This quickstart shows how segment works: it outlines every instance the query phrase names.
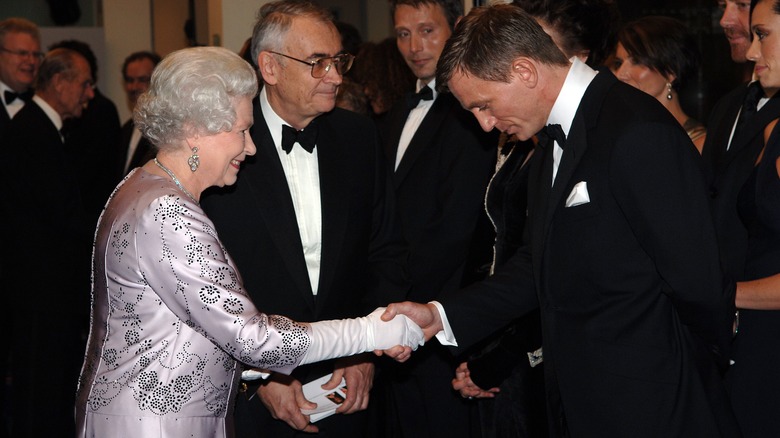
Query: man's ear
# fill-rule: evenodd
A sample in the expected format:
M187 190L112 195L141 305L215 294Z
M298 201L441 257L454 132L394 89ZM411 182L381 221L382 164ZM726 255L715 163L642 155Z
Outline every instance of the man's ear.
M536 62L529 58L525 57L518 57L511 63L511 75L519 80L529 88L534 88L538 83L539 76L538 75L538 66Z
M453 32L454 30L454 28L457 27L458 23L460 22L463 17L463 15L461 15L456 18L453 28Z
M265 83L271 85L275 85L278 81L278 76L280 71L280 67L276 59L273 54L267 51L261 51L258 56L257 61L258 69Z

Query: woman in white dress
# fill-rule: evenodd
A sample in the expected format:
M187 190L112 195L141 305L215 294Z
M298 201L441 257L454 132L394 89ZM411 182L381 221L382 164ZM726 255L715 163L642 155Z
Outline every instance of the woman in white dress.
M262 314L247 296L233 262L222 246L212 224L199 205L200 194L209 187L234 184L244 157L256 153L248 128L253 124L252 99L258 90L255 73L245 61L225 48L201 47L172 52L153 72L150 88L139 100L134 115L136 125L158 148L157 158L132 171L111 195L97 227L93 256L92 325L77 395L76 417L78 437L163 437L170 436L221 437L232 436L231 405L243 367L289 373L300 364L402 345L408 350L422 343L422 331L405 318L382 322L377 311L361 319L299 323L280 316Z

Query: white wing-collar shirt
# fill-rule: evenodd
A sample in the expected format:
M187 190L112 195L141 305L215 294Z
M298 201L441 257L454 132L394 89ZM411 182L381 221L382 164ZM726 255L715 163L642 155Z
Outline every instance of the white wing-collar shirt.
M303 249L304 256L313 294L317 295L321 264L322 236L322 217L320 183L318 163L318 149L316 145L311 153L307 152L296 142L289 155L282 148L282 125L287 123L272 109L268 100L265 87L259 92L259 100L262 112L271 135L285 174L292 199Z

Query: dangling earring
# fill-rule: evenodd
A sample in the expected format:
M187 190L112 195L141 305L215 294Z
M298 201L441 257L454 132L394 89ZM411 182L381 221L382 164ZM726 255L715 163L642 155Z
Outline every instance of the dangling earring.
M187 162L189 166L191 171L194 172L198 169L200 163L199 160L199 156L197 155L198 149L198 147L194 147L191 151L192 151L192 155L188 158Z
M672 85L669 81L667 84L667 89L668 91L666 97L668 100L672 100Z

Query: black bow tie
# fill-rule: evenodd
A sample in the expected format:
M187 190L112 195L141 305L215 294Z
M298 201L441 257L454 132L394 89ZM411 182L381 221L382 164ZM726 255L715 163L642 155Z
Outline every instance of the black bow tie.
M10 105L14 100L22 98L22 94L14 92L10 90L5 90L5 93L3 93L3 98L5 99L5 103L6 105Z
M430 87L426 85L418 92L407 97L407 105L409 109L413 109L418 105L421 100L433 100L433 91Z
M304 150L310 153L312 152L316 144L317 134L316 124L312 121L305 129L298 131L290 126L285 124L282 127L282 149L288 154L290 153L293 147L294 143L298 142Z
M537 134L539 140L539 144L543 147L548 147L546 146L551 145L553 140L555 140L561 148L565 148L566 140L566 136L562 129L561 125L557 124L549 124L540 130Z

